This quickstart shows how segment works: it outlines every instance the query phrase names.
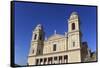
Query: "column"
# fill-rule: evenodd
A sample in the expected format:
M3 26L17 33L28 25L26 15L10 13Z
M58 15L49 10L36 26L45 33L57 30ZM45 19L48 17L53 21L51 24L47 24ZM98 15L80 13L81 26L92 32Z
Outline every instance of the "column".
M38 65L40 65L40 59L38 59Z
M58 55L56 62L57 65L59 62L59 57Z
M52 57L50 57L50 64L52 64Z
M48 58L45 59L47 59L46 64L48 64Z
M44 65L44 58L42 58L43 62L42 60L42 65Z
M64 63L64 56L62 56L62 63Z
M54 62L54 57L52 57L52 64L54 64L55 60Z

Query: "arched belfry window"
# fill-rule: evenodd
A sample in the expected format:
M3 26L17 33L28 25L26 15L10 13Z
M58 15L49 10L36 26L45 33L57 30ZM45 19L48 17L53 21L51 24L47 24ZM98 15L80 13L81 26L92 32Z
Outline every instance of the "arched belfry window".
M75 23L72 23L72 30L76 29L75 28Z
M37 36L37 34L34 35L34 40L36 40Z

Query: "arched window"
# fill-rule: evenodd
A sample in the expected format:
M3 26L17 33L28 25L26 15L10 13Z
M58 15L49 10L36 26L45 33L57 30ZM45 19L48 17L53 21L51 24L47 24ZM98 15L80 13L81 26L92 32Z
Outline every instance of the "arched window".
M72 30L76 29L75 28L75 23L72 23Z
M35 34L34 39L35 41L37 37L37 34Z

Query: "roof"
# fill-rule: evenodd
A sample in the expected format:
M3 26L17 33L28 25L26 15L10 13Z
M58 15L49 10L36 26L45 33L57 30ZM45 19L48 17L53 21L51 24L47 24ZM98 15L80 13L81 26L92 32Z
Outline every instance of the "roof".
M64 36L59 34L55 34L51 36L47 39L50 40L54 40L62 38L64 38Z

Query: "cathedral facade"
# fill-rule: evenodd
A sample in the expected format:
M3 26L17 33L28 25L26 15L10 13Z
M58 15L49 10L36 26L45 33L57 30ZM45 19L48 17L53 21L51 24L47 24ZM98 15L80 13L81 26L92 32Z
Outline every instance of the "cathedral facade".
M82 43L82 39L81 41L82 35L80 28L80 22L79 17L77 12L72 12L68 20L68 32L65 32L65 35L61 35L56 33L56 30L54 34L45 40L44 29L43 31L43 26L40 24L37 25L33 32L31 43L30 49L28 57L28 65L39 65L54 64L70 63L84 62L85 58L89 56L89 53L87 44L84 43L84 46Z

